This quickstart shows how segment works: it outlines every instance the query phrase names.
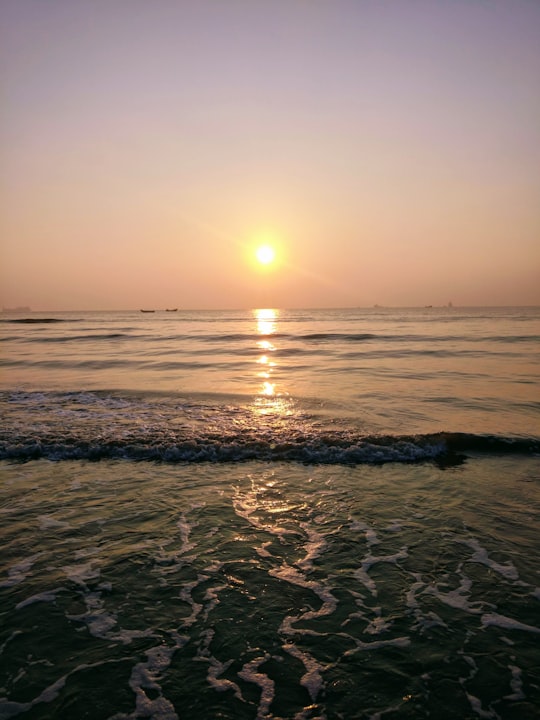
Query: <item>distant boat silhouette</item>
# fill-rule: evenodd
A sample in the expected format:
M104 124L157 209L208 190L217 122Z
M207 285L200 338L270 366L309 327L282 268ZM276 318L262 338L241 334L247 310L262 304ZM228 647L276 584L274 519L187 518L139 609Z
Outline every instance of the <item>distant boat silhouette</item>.
M140 312L145 313L153 313L156 311L152 309L141 309Z
M166 312L177 312L178 309L176 308L172 309L168 309L167 307Z

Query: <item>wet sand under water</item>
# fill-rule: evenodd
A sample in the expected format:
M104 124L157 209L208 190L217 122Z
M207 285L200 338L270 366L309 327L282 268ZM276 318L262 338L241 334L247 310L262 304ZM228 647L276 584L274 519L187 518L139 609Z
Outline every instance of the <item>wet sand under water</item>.
M348 467L255 462L230 464L173 465L125 461L1 462L0 718L53 718L189 720L204 718L312 719L481 718L525 719L540 717L540 556L537 536L540 477L539 458L480 456L444 470L431 463Z

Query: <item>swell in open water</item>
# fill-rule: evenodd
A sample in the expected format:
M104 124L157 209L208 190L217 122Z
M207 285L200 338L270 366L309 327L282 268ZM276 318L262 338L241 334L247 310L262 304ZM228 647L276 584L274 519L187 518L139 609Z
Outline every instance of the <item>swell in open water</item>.
M3 316L0 458L96 459L117 458L191 462L202 461L284 460L314 463L374 463L449 458L468 452L538 453L540 402L538 391L540 321L537 309L428 309L412 310L279 311L174 313L100 313L20 316Z

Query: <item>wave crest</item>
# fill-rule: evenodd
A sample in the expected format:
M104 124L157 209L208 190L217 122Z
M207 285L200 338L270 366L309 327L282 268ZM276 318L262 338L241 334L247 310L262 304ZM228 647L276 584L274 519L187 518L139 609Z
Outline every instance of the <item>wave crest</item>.
M463 433L442 433L408 436L352 436L348 433L330 435L312 432L307 437L271 437L258 438L255 433L237 433L219 438L211 434L164 439L160 436L147 433L119 439L103 438L84 439L73 435L37 438L5 438L0 440L0 459L19 460L45 459L54 460L79 459L91 460L114 459L190 463L200 462L233 463L246 461L285 462L338 465L381 464L391 462L413 463L434 460L447 464L459 463L469 453L508 454L530 455L540 453L540 443L535 439L486 436Z

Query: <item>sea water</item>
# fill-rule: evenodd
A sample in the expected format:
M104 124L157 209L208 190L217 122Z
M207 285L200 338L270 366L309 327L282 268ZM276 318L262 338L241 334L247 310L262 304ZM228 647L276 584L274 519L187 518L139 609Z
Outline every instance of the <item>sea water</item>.
M539 308L374 308L370 310L11 314L1 315L0 440L0 718L87 718L92 720L236 718L259 719L535 718L540 716L540 562L537 531L540 481Z

